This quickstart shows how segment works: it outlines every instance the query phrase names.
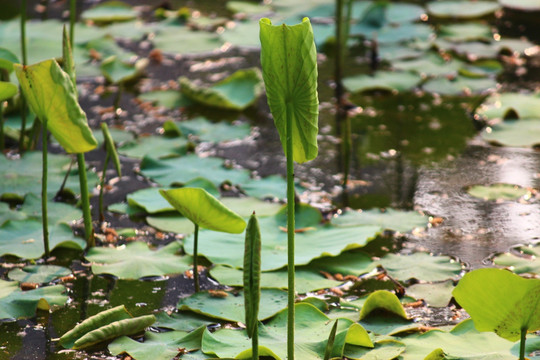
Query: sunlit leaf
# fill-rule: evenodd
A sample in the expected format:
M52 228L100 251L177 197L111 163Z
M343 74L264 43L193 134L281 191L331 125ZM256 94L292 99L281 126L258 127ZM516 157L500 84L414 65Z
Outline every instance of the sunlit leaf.
M17 86L13 84L8 82L0 81L0 101L4 101L14 96L18 91L18 90Z
M514 147L533 147L540 144L540 118L525 118L527 119L511 120L504 120L488 127L482 133L482 137L484 140L505 146Z
M540 249L537 247L523 247L518 249L523 253L524 257L519 257L513 254L509 253L502 254L497 256L493 259L494 264L510 268L514 272L518 274L528 273L533 274L540 274Z
M494 184L489 186L478 185L472 186L467 189L467 191L470 195L481 199L488 200L493 200L508 201L517 200L524 197L528 195L530 196L530 192L528 189L521 187L517 185L509 184Z
M404 319L409 319L401 303L395 294L385 290L378 290L369 295L362 307L360 313L360 320L362 320L369 316L371 313L377 310L381 311L382 310L389 312L398 316Z
M425 301L428 306L437 307L446 307L449 303L452 297L452 291L454 288L453 281L446 281L441 283L437 283L415 284L407 288L406 291L407 295L411 296L417 299L421 299Z
M540 94L507 93L496 93L488 97L485 102L481 105L476 113L490 120L507 118L506 117L512 114L511 118L540 118Z
M485 16L493 13L501 7L497 2L485 1L466 2L462 1L446 1L433 1L427 4L427 9L430 14L437 17L446 18L459 18L464 19L475 18Z
M350 210L339 216L332 219L332 224L342 227L352 226L373 225L379 225L382 230L391 230L405 233L413 230L416 228L425 228L428 224L428 219L426 216L414 211L402 211L391 209L382 212L376 209L371 210L357 211Z
M440 281L450 279L455 277L462 271L461 263L452 261L452 259L446 256L435 256L422 252L418 252L410 255L388 254L377 262L383 266L392 277L402 281L406 281L412 278L425 281Z
M131 20L137 17L137 12L129 5L123 2L119 1L106 1L95 6L85 11L81 14L81 18L85 20L90 20L97 23L108 23L116 21L126 21Z

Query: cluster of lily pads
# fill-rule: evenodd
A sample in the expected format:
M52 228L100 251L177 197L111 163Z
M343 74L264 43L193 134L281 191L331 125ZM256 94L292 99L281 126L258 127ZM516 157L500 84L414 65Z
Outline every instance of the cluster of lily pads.
M193 256L204 256L208 275L221 286L181 298L173 309L163 310L158 304L134 317L122 307L103 312L74 328L59 333L61 346L81 350L106 341L111 355L127 354L136 359L164 359L251 358L253 349L245 325L243 278L245 236L201 230L197 254L193 251L196 240L192 223L159 193L175 188L203 188L245 219L256 211L263 239L261 251L259 355L287 359L286 337L289 317L287 306L287 212L281 201L286 198L287 183L280 175L259 178L248 170L235 167L220 158L197 154L200 142L225 142L250 137L252 128L245 123L214 123L199 116L189 121L163 121L161 134L135 137L118 130L112 130L120 155L141 160L139 173L154 186L128 194L125 203L108 206L109 211L143 216L147 224L162 231L177 233L182 237L155 249L140 241L127 241L121 245L92 247L79 259L90 266L85 276L104 274L122 280L155 277L190 277L200 269L192 268ZM437 224L418 212L376 209L322 214L318 208L298 202L295 211L296 258L295 353L299 359L345 358L352 359L399 359L488 358L513 359L538 349L539 337L531 336L525 349L524 334L540 327L535 309L538 281L513 277L505 271L473 272L454 288L463 266L449 257L419 252L403 255L374 251L380 241ZM497 89L496 78L504 68L502 63L492 59L502 52L533 54L534 45L522 40L501 39L484 20L432 27L427 18L470 20L489 16L515 3L479 1L470 3L443 1L419 4L364 2L352 2L349 46L366 45L374 54L372 73L348 77L343 82L351 93L377 90L408 91L414 88L442 95L484 94ZM106 2L81 13L86 23L75 26L75 62L80 78L100 76L121 87L142 74L149 61L119 46L115 38L149 41L164 54L185 54L226 51L230 46L259 47L257 18L271 14L274 21L297 22L302 15L312 17L316 44L322 49L336 31L330 22L335 2L323 0L313 2L276 0L269 5L228 0L226 9L235 15L234 19L201 16L188 9L173 11L158 9L154 15L162 20L151 24L138 21L139 11L121 2ZM6 280L0 280L0 319L32 318L38 309L60 313L68 301L63 283L73 288L73 268L41 264L44 253L40 192L42 153L30 150L19 157L0 157L0 254L6 261ZM255 104L264 87L258 68L243 69L208 87L186 78L177 79L180 91L149 91L139 98L173 109L194 104L239 112ZM510 146L533 146L538 110L535 95L497 91L486 98L474 115L489 124L482 136L487 140ZM72 248L81 253L86 243L69 228L83 216L73 205L50 201L48 218L52 255ZM28 22L29 62L62 56L59 21ZM416 305L429 310L448 307L453 296L476 321L466 320L453 327L427 328L414 318ZM49 179L44 193L51 199L61 187L80 193L67 155L48 155ZM524 247L514 253L495 257L494 264L511 268L517 273L537 274L536 248ZM469 194L489 200L531 199L530 191L514 186L497 188L469 187ZM16 51L18 20L0 22L0 46ZM17 111L6 123L5 134L13 140L33 136L21 131ZM0 68L18 62L15 54L0 52ZM99 182L96 173L89 172L91 188ZM126 335L141 334L148 326L141 343ZM13 352L0 340L0 350L11 356ZM234 189L235 197L224 196L225 189ZM496 289L483 287L490 282L498 285ZM493 312L482 312L489 302ZM6 100L16 94L7 89ZM297 193L306 190L296 184ZM517 308L520 314L508 317ZM523 346L514 344L521 337Z

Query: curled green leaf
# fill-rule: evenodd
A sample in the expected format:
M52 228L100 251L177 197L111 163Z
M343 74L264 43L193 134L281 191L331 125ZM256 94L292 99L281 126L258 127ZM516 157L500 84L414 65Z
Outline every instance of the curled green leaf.
M261 236L257 216L253 214L248 223L246 230L245 244L244 265L244 292L246 319L246 328L248 337L252 337L257 328L260 296L261 264Z

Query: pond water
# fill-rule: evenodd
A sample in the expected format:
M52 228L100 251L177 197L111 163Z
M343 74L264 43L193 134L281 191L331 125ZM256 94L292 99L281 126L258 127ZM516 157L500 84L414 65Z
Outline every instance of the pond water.
M321 210L326 220L346 209L389 209L417 211L430 217L430 224L423 230L408 232L401 238L383 237L369 244L377 258L389 252L413 253L419 251L452 257L467 269L490 266L492 257L520 245L534 244L539 240L540 204L535 190L540 188L540 156L533 144L511 147L487 141L486 129L496 128L496 124L478 114L476 108L494 93L515 92L533 93L540 85L539 35L536 30L539 13L500 8L473 19L454 13L438 16L423 13L411 21L417 26L405 46L385 39L385 33L398 27L398 21L381 30L376 43L371 36L356 36L351 40L343 71L345 78L372 73L371 68L377 66L377 72L395 71L411 66L407 61L420 61L409 69L419 78L410 86L381 81L375 86L354 90L354 85L346 85L351 142L350 151L344 151L341 132L336 124L333 40L327 35L332 33L332 1L318 0L316 5L303 4L314 25L318 48L320 112L319 127L319 156L311 162L295 166L295 176L308 190L299 198ZM155 90L178 90L178 76L186 76L203 84L215 83L239 69L259 67L259 49L251 44L254 27L249 27L244 36L232 35L233 46L220 44L221 51L179 54L175 45L164 45L161 53L151 55L152 48L158 47L160 26L153 11L158 6L147 1L129 0L129 4L137 7L138 17L146 21L142 27L118 28L113 53L126 52L132 57L151 58L142 78L127 83L119 99L119 112L113 108L119 87L106 82L93 62L85 61L79 79L80 102L94 130L104 121L129 140L131 136L162 135L165 120L186 121L201 116L212 122L250 124L248 135L231 141L197 143L196 153L201 157L225 158L228 168L249 170L258 177L285 175L285 158L264 95L243 112L211 109L203 105L160 107L140 101L140 95ZM68 304L51 312L38 310L36 317L0 322L0 359L114 359L102 345L87 353L63 349L55 340L78 322L107 308L124 304L134 316L175 310L179 299L193 294L192 281L186 274L128 280L109 275L94 275L82 251L56 248L51 263L69 267L75 276L62 282L67 288ZM140 157L125 156L121 156L123 176L116 178L111 164L105 204L111 208L105 214L106 226L98 230L99 240L106 240L107 229L115 229L122 234L114 239L120 247L137 239L160 247L185 237L146 224L144 215L130 216L112 208L138 190L156 185L144 175ZM217 20L217 33L229 30L256 22L248 14L246 24L227 7L227 2L170 0L159 4L172 9L188 7L203 32ZM530 194L515 200L488 200L470 195L469 189L474 185L509 184L529 190ZM465 315L451 305L410 310L420 321L429 325L453 324ZM29 1L31 18L63 19L66 15L66 2L50 1L45 13L39 11L41 2ZM5 3L0 24L0 47L13 44L8 35L10 19L18 13L18 1ZM300 13L291 21L285 15L300 4L294 1L263 2L278 9L278 18L296 23ZM4 280L16 264L31 263L3 253L0 274ZM99 173L103 165L105 150L99 149L85 155L91 168ZM480 78L487 82L478 88L473 85L456 90L443 80L466 81ZM221 184L221 194L240 196L244 191L241 187ZM224 288L204 271L202 289ZM79 15L102 1L81 1L78 10ZM346 158L350 161L348 184L342 187ZM455 30L452 26L471 23L481 28ZM477 56L496 61L498 65L473 62ZM357 1L352 15L365 12L365 6ZM364 24L357 19L352 31L362 34ZM476 30L480 41L466 49L472 35ZM515 39L515 43L498 48L499 39ZM462 76L474 63L476 75L469 78ZM447 33L462 40L453 43L443 36L445 25ZM373 48L378 48L379 63L371 63ZM97 215L98 201L96 195L92 199L94 219ZM356 295L368 292L362 287L344 295ZM429 2L413 1L427 12ZM62 153L60 146L52 144L51 153ZM81 29L81 36L91 38L90 31ZM16 141L8 140L11 150L16 149ZM442 84L427 85L436 77ZM204 265L210 265L212 258L204 258ZM393 289L392 282L381 285ZM81 232L80 221L74 230ZM519 103L512 111L520 112Z

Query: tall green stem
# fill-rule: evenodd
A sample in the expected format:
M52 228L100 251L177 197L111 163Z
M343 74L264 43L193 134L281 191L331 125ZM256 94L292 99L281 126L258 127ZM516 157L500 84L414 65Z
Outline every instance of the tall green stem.
M80 186L82 205L84 224L85 232L85 236L87 243L87 247L91 247L95 246L95 242L90 208L89 195L84 154L82 153L78 153L77 156L78 167Z
M21 0L21 14L20 27L22 62L23 65L27 65L26 29L27 9L27 0ZM26 118L27 114L26 109L26 102L22 91L19 91L21 95L21 126L19 140L19 152L22 154L25 148L24 141L26 129Z
M195 292L199 292L200 290L199 280L198 273L198 238L199 226L195 223L194 240L193 261L193 276L194 280Z
M45 254L45 258L49 258L50 254L49 243L48 216L47 205L47 194L48 172L48 154L47 123L47 119L45 116L43 120L42 141L42 191L41 195L42 199L42 222L43 238Z
M99 218L102 223L104 220L104 211L103 196L105 184L106 177L106 173L108 166L109 161L110 159L109 152L107 152L104 163L101 178L100 184L99 203Z
M74 33L76 18L76 0L70 0L70 26L69 31L70 43L71 49L73 49L74 43Z
M257 360L259 359L258 348L258 330L255 330L252 337L252 360Z
M4 119L3 114L4 106L4 102L0 102L0 151L3 151L5 146L4 137Z
M525 328L521 329L520 351L519 360L525 360L525 347L527 330L528 329Z
M288 360L294 360L294 330L295 310L294 306L295 302L295 260L294 256L295 248L295 200L294 177L293 148L293 137L292 135L293 121L291 117L293 113L293 109L290 103L287 103L287 114L286 125L287 131L286 148L287 170L287 225L288 245L287 249L288 257L288 314L287 337L287 348Z

